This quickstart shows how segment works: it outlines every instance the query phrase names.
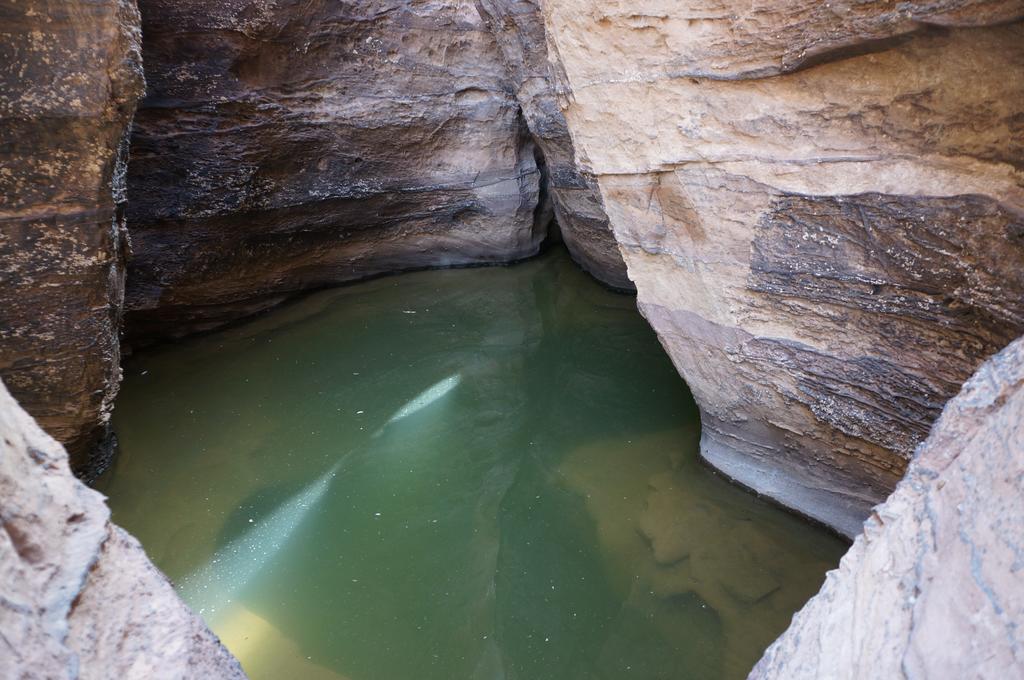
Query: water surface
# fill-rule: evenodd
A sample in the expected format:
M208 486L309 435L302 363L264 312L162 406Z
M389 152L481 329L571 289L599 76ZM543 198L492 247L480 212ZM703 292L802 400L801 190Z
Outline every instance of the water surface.
M136 355L129 360L115 419L122 451L115 467L98 485L110 498L115 520L130 530L235 654L253 679L518 680L741 678L838 561L844 544L734 487L696 463L699 422L694 402L630 298L603 290L557 252L515 267L424 272L386 278L316 294L236 328Z

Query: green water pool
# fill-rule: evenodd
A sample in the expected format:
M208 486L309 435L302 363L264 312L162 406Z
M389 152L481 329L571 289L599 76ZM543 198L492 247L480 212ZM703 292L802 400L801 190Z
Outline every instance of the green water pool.
M813 594L846 547L836 538L746 494L697 463L699 420L695 404L630 297L605 291L557 251L515 267L418 272L313 294L239 327L135 354L127 363L114 423L121 443L119 460L97 486L109 496L115 520L139 538L151 557L235 654L254 680L457 680L694 679L742 678L796 610Z

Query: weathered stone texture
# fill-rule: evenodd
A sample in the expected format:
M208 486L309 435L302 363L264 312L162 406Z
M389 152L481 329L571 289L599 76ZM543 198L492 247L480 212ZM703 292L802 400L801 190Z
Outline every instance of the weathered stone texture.
M470 0L341 2L330 0L141 0L149 94L137 116L128 175L133 198L129 206L133 251L128 284L129 333L136 337L183 333L218 324L270 305L293 292L392 271L424 267L510 261L536 253L547 228L537 209L540 172L496 43Z
M685 76L728 80L767 77L806 68L822 62L885 49L914 34L938 27L984 26L1010 22L1024 17L1024 7L1019 0L929 0L918 2L894 2L890 0L788 0L784 3L768 0L544 0L557 22L551 25L558 45L558 51L576 90L610 80L651 82ZM586 26L586 36L574 29Z
M872 505L884 499L901 477L910 454L946 401L982 361L1024 331L1024 27L1020 2L938 2L892 7L891 3L664 3L659 0L626 4L605 0L549 0L543 4L547 34L566 80L561 101L583 171L594 174L644 312L696 396L703 415L703 456L739 481L853 537Z
M547 51L547 39L539 0L477 0L476 4L500 47L526 121L535 141L543 152L546 165L547 183L561 235L574 260L597 279L614 288L632 290L634 286L630 280L603 207L595 178L580 171L566 121L557 100L558 77Z
M30 418L0 383L0 632L0 677L22 679L192 679L245 678L239 664L177 596L166 578L150 563L138 542L110 522L104 499L72 476L65 451Z
M74 466L81 471L91 467L90 457L105 430L119 378L118 332L122 307L124 227L123 223L125 135L143 86L139 49L139 18L132 0L1 0L0 5L0 207L0 374L24 405L50 433L68 446Z
M1024 543L1024 337L987 361L945 408L926 442L918 449L905 478L886 502L877 507L837 570L830 573L820 593L796 615L790 629L773 644L751 674L751 679L832 680L863 678L988 678L999 680L1024 676L1024 570L1021 563L1021 547Z

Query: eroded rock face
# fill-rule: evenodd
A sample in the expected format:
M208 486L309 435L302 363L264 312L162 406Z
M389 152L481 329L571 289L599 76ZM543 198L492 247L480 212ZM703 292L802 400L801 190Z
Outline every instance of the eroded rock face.
M342 2L331 0L141 0L149 94L137 116L129 172L132 199L129 208L133 249L128 288L129 332L136 337L184 333L212 326L270 305L292 292L393 271L423 267L510 261L535 254L548 226L538 202L540 171L499 51L471 0Z
M151 564L136 540L108 521L109 511L102 496L72 477L65 451L32 420L0 383L0 597L0 678L123 678L210 679L245 677L238 663L176 595L167 579Z
M476 5L498 42L526 121L535 140L543 152L546 164L547 188L550 193L561 235L574 260L597 279L612 287L627 290L633 289L603 206L595 179L581 171L576 162L573 143L556 95L559 84L557 63L548 58L544 21L538 0L477 0Z
M1024 538L1024 337L989 360L946 407L926 442L918 450L904 479L889 499L876 509L837 570L830 573L820 593L797 614L789 630L772 645L749 677L759 679L823 678L1004 678L1024 676L1024 632L1019 628L1024 612L1024 573L1021 569L1020 547Z
M1024 29L1020 2L939 2L893 10L890 3L719 3L591 0L545 0L545 24L568 89L561 100L583 170L594 174L638 294L639 303L703 409L703 456L737 480L853 537L872 505L884 499L901 477L909 457L947 400L982 361L1024 331Z
M96 464L92 457L105 431L119 379L119 328L122 306L124 267L124 171L126 132L143 85L139 49L139 19L133 0L4 0L0 2L0 194L4 198L0 214L0 374L17 397L49 433L67 445L74 467L85 472Z

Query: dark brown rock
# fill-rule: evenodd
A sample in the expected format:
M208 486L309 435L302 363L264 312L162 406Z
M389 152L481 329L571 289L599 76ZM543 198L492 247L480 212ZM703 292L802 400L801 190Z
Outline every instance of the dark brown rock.
M753 679L956 678L1007 678L1024 676L1024 570L1021 563L1024 525L1024 337L987 361L946 406L926 441L919 448L904 479L885 503L877 507L837 571L830 572L820 593L796 615L790 628L771 646L749 677Z
M143 87L139 50L139 18L132 0L4 0L0 2L0 193L4 198L0 213L0 374L16 396L48 432L68 446L73 466L80 471L94 467L91 459L98 441L103 438L119 380L118 333L122 307L123 283L125 134Z
M418 3L390 0L357 3L328 0L141 0L149 94L137 116L129 172L132 199L129 208L133 250L128 287L129 332L135 339L182 334L219 324L274 304L293 292L405 269L512 261L536 253L547 228L538 207L540 176L531 142L496 45L470 0Z

